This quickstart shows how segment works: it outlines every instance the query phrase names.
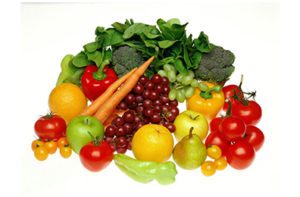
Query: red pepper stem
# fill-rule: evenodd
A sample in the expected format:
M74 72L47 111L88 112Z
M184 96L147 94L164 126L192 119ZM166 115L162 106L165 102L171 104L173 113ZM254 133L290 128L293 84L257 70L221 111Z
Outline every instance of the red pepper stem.
M106 78L106 75L103 71L106 65L105 66L104 64L100 66L97 72L93 73L93 78L97 80L102 80Z

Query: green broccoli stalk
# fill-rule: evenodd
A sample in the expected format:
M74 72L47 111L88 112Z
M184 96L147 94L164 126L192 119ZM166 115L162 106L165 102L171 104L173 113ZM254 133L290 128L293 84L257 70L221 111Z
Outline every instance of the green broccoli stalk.
M112 58L112 62L114 71L117 73L118 77L120 77L124 75L128 72L132 70L132 69L141 65L144 61L142 54L135 49L128 46L122 46L113 51Z
M195 72L196 78L205 81L217 82L218 83L225 81L229 78L234 71L235 67L232 65L235 59L234 55L231 51L223 49L222 47L216 46L210 51L212 52L203 54L199 67Z

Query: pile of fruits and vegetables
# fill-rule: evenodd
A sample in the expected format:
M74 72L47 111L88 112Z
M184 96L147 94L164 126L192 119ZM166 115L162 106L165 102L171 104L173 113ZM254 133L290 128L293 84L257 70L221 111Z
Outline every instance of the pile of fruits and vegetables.
M123 23L115 22L109 28L97 27L95 33L95 40L84 45L82 51L75 55L66 55L61 62L61 69L56 85L49 95L49 114L39 118L35 123L34 128L38 139L34 140L31 147L37 160L44 161L58 150L62 158L68 158L73 154L77 154L83 166L88 170L95 172L102 170L113 162L126 175L139 182L146 183L155 180L162 184L174 183L178 167L188 170L201 171L206 176L211 176L217 171L226 169L227 165L239 170L245 169L253 163L255 155L264 143L264 133L257 127L262 115L262 109L254 99L257 92L244 92L242 88L243 77L239 84L226 84L235 69L234 64L235 57L233 52L211 42L205 32L200 32L198 37L194 37L186 31L187 23L183 24L177 19L164 20L158 19L156 25L137 23L132 20L127 20ZM179 110L178 105L186 107L184 111Z

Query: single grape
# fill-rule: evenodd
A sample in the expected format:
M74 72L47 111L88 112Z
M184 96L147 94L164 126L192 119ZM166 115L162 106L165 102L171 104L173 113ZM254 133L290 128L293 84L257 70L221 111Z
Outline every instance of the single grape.
M122 126L124 123L124 122L123 118L119 117L116 117L112 122L112 124L118 127Z
M178 90L176 93L176 100L181 103L184 102L185 98L184 93L183 95L182 91Z
M114 137L105 136L104 139L106 142L110 143L114 141Z
M143 93L144 89L143 85L139 84L136 84L133 90L134 93L139 94Z
M142 114L144 109L143 105L140 105L136 107L135 110L138 114Z
M161 98L162 102L166 104L167 102L168 104L170 100L169 100L168 96L161 96Z
M126 102L125 101L121 101L119 105L119 109L124 110L128 109L128 106Z
M143 85L144 85L149 81L147 77L145 76L141 76L139 80L139 83Z
M157 84L154 89L157 93L162 93L163 91L163 85L161 84Z
M130 123L125 123L123 126L126 132L126 134L131 134L132 128L132 127Z
M162 109L163 114L164 113L168 112L169 108L168 110L168 106L164 105L163 104L161 111Z
M179 113L179 109L177 107L173 106L172 106L170 110L169 109L170 113L174 114L175 118Z
M174 88L172 89L171 89L168 96L171 101L175 100L176 98L176 89Z
M135 99L137 103L142 103L143 101L144 100L142 95L137 95Z
M135 115L133 111L132 110L128 110L130 111L127 111L124 113L122 117L126 123L132 123L134 121Z
M153 90L155 85L154 84L152 81L148 81L145 85L145 89L149 90Z
M184 76L181 83L183 84L181 85L190 85L193 80L193 77L192 77L188 75Z
M191 77L192 78L196 77L195 76L194 72L190 70L189 70L187 75Z
M116 149L117 153L124 154L126 153L127 149L127 147L117 147Z
M169 94L170 89L169 85L164 85L163 88L163 93L168 94Z
M170 82L172 82L172 83L176 81L176 73L173 71L169 71L168 73L167 71L167 76Z
M151 117L152 116L154 112L153 109L149 108L148 108L144 110L144 115L148 117Z
M133 94L129 93L125 98L126 103L130 105L131 104L135 101L135 96Z
M151 122L156 123L160 122L161 121L161 117L159 113L154 113L151 117Z
M150 108L152 105L152 101L148 99L147 99L143 101L143 107L146 108Z
M177 107L178 105L178 101L176 100L172 101L170 101L170 106L174 106Z
M138 122L135 124L135 131L142 127L144 124L144 122L142 121Z
M117 137L115 141L117 148L122 147L127 147L127 141L126 137Z
M150 93L152 92L148 89L146 89L143 93L143 98L145 99L149 99L150 97Z
M179 82L182 82L184 75L180 73L176 76L176 80Z
M142 122L142 118L139 116L135 116L134 123Z
M115 133L116 136L119 137L127 135L126 134L125 128L122 126L120 127L118 127Z
M175 114L174 114L170 112L168 113L167 113L166 117L169 122L173 122L174 121L176 117Z
M192 86L188 86L184 88L185 93L185 97L187 98L191 98L189 97L193 96L195 90Z
M138 105L136 101L132 102L128 107L130 109L135 109L137 106Z
M154 74L151 79L151 81L155 84L161 84L162 80L162 77L158 74Z
M166 64L163 66L164 70L168 72L173 70L173 66L169 64Z
M162 77L162 85L169 85L169 81L167 77Z
M175 132L176 128L174 124L173 123L169 123L167 127L167 128L171 133Z
M160 105L155 105L153 108L154 112L160 113L162 110L162 106Z
M117 127L113 125L109 125L105 130L105 136L109 137L113 137L114 136L117 129Z
M159 105L159 106L163 105L163 101L160 99L154 101L154 105Z
M161 77L165 77L166 75L166 71L162 70L159 70L158 73Z
M153 101L157 100L159 98L159 94L157 92L153 91L151 91L150 95L150 99Z

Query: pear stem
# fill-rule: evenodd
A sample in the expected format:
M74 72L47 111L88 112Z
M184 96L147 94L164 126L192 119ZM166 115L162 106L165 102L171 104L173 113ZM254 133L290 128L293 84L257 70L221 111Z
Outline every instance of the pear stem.
M189 133L189 138L191 138L193 134L192 132L194 128L195 127L191 127Z

